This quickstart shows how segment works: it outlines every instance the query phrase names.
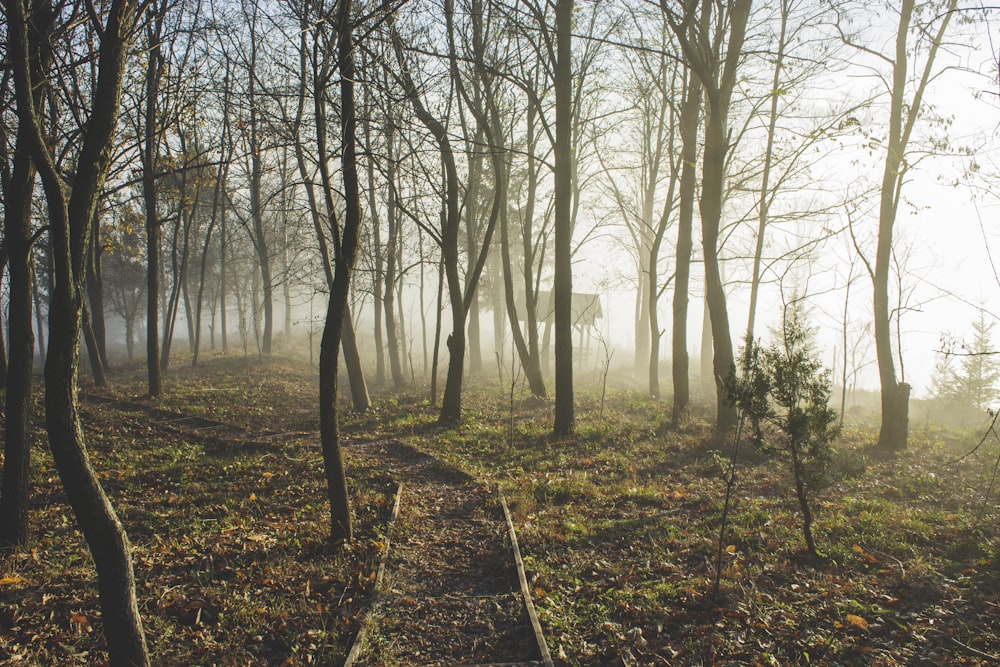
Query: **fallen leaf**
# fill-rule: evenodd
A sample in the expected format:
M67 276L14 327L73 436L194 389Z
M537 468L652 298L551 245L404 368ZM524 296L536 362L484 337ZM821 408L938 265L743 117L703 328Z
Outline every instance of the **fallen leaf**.
M70 612L70 622L75 628L78 633L82 631L90 633L92 629L88 619L85 615Z
M22 577L16 576L9 576L0 578L0 586L18 584L26 582Z
M845 620L850 624L861 629L866 631L869 629L869 625L867 621L863 618L857 615L851 614L846 614Z

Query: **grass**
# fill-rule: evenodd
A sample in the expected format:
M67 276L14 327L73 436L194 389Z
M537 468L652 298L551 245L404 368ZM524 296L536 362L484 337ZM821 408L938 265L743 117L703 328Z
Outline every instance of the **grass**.
M978 441L978 434L925 427L913 430L909 450L894 458L878 458L869 449L877 434L863 425L845 428L826 487L816 495L816 539L827 561L806 558L792 485L781 464L749 451L740 464L725 553L721 595L710 594L724 480L707 421L696 417L680 427L669 422L670 403L650 400L612 376L602 410L600 378L579 379L576 434L559 440L551 436L551 405L532 401L516 386L515 405L495 378L473 381L466 391L465 419L455 428L438 427L436 411L421 394L376 395L375 408L362 416L345 412L343 424L348 437L395 437L506 490L517 524L530 582L552 653L563 664L873 664L985 664L1000 651L994 620L1000 597L1000 543L995 499L985 498L998 452L996 443L954 463ZM84 414L91 451L135 546L137 577L152 650L161 664L339 664L364 603L393 486L374 463L347 458L361 537L351 549L331 553L324 545L324 501L318 450L303 433L316 428L314 372L282 358L263 364L209 358L199 370L175 364L162 400L143 399L142 369L134 367L113 378L115 395L287 437L247 451L160 431L138 415L121 416L109 407L88 406ZM92 565L58 489L58 482L39 442L32 510L33 550L4 557L1 575L18 581L0 585L0 658L38 664L89 664L101 647Z

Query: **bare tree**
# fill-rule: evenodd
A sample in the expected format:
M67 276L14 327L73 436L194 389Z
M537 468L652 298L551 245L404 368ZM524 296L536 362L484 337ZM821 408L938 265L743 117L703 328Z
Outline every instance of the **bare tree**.
M874 329L881 390L881 424L878 448L887 451L900 451L906 447L908 436L908 409L910 385L897 379L892 342L889 291L894 229L903 186L909 174L910 163L907 158L913 131L921 115L924 95L935 73L935 61L946 34L958 0L948 0L942 8L927 11L931 21L924 23L917 20L915 0L902 0L895 36L895 48L892 54L882 53L857 41L854 35L846 33L841 23L837 25L843 41L891 69L891 75L883 78L889 95L888 130L885 141L878 216L878 238L874 266L868 265L873 287ZM912 79L909 70L911 57L916 64ZM916 34L919 44L910 43L911 33Z
M723 435L736 424L737 412L726 390L726 382L735 369L728 313L718 257L727 155L731 146L727 127L731 97L737 81L737 72L741 59L752 0L738 0L726 6L719 6L720 13L714 17L719 30L691 29L695 25L704 26L699 18L712 11L715 3L704 1L699 12L697 0L683 0L680 14L669 7L667 0L660 0L688 65L701 82L707 106L700 204L707 301L711 319L713 350L713 362L717 399L716 435ZM728 24L728 30L720 29Z
M41 73L33 65L53 34L53 24L60 12L49 2L32 2L31 11L19 0L6 3L8 18L8 57L14 73L18 120L27 130L30 153L41 179L46 197L55 276L49 313L49 344L45 367L46 426L53 457L68 499L93 556L97 572L103 622L112 665L149 665L149 657L137 604L130 546L126 534L90 463L81 428L78 409L77 382L85 276L85 252L95 212L109 167L127 54L141 8L130 0L113 0L102 6L103 15L90 6L91 13L80 14L102 35L96 56L100 68L75 166L72 193L68 192L42 128L43 117L33 95Z

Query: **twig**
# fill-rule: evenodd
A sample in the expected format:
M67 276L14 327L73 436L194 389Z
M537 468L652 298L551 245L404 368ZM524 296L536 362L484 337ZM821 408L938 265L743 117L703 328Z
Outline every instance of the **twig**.
M951 641L960 647L977 656L995 663L1000 662L1000 655L989 653L968 645L960 641L953 636L950 636Z

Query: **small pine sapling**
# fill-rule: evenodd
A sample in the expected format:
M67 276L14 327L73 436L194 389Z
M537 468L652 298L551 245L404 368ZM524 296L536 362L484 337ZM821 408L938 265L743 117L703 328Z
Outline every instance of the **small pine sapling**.
M836 413L830 406L831 384L830 374L816 357L811 345L811 333L806 324L800 308L793 306L786 313L778 342L772 344L760 354L763 372L768 379L769 409L765 420L776 428L777 448L784 451L790 460L796 493L803 519L803 532L809 554L819 558L812 533L813 518L809 502L810 497L818 485L831 459L832 441L837 434Z

